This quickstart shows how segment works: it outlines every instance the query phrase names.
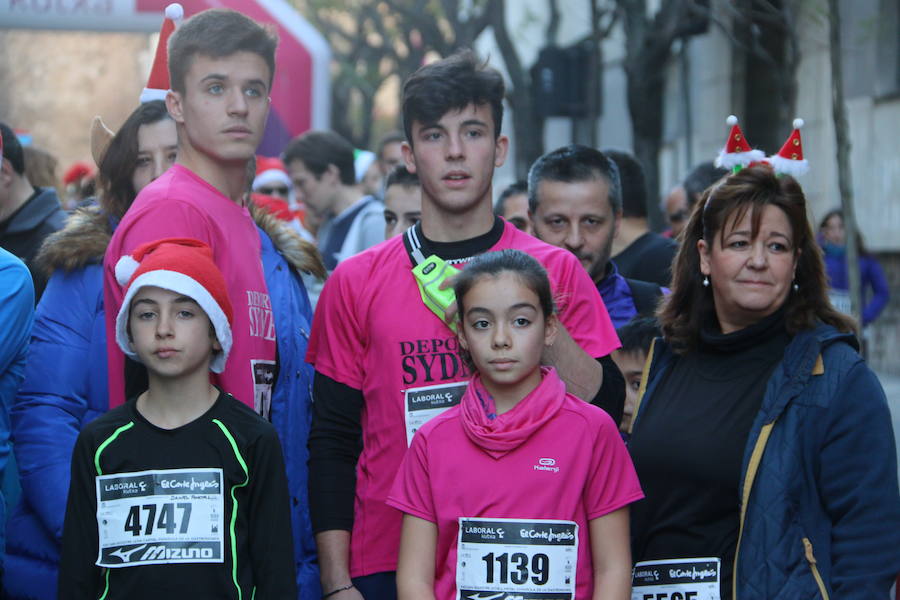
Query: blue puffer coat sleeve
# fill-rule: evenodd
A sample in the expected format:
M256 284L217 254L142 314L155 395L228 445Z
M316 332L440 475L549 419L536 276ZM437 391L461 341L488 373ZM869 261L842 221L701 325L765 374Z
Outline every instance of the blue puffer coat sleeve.
M10 465L10 429L9 410L16 390L22 380L31 329L33 321L34 288L30 274L24 263L9 252L0 248L0 480L3 484L0 494L0 553L4 546L4 528L7 496L15 484L9 486L4 477L9 469L10 482L15 482L15 471ZM0 572L3 566L3 556L0 554Z
M845 346L833 346L825 352L826 370L829 364L844 365L846 370L836 367L840 375L834 386L833 406L821 423L823 444L821 448L818 475L819 495L831 523L830 535L824 545L830 544L831 561L822 571L830 571L830 581L834 598L877 598L888 589L900 571L900 495L897 476L896 448L891 416L883 390L876 376L863 360Z
M307 441L311 424L311 389L313 369L305 360L312 317L312 309L300 275L276 249L270 237L260 228L261 250L264 272L275 320L278 360L278 377L273 393L271 412L272 423L278 433L284 452L291 506L292 522L299 600L318 600L322 593L320 585L316 549L310 521L307 491L308 469L308 456Z
M9 520L8 555L9 563L5 583L7 593L14 598L56 598L56 572L69 483L72 448L83 425L105 411L108 405L104 319L102 300L102 271L100 265L91 264L68 273L57 270L51 278L38 306L24 381L15 400L11 415L15 451L20 473L22 496Z

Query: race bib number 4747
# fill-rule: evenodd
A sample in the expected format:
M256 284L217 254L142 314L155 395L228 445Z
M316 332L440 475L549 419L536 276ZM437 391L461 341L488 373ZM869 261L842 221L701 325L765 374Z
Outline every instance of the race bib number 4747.
M572 600L575 596L578 547L578 525L573 521L460 518L457 552L457 600Z
M157 470L105 475L96 477L97 515L99 541L98 566L116 568L153 564L186 563L223 563L224 527L224 497L222 468Z

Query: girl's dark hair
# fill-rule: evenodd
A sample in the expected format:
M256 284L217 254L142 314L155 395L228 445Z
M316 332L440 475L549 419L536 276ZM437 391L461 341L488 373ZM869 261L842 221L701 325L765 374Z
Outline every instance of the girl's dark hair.
M791 225L793 234L793 251L797 261L795 280L800 289L791 290L786 300L786 327L791 334L815 327L819 321L827 323L844 332L855 332L854 321L831 307L827 293L827 281L821 252L808 221L806 201L802 189L795 179L787 175L777 176L767 164L749 167L729 176L705 191L701 199L694 207L680 247L673 262L671 294L664 298L658 313L663 335L675 351L682 354L693 350L697 345L702 320L714 307L712 291L703 286L697 242L703 238L711 248L717 235L726 224L736 226L750 210L751 218L751 235L754 239L758 233L763 210L767 206L776 206L785 212Z
M844 218L843 211L840 209L833 209L826 213L820 222L819 227L820 231L825 227L828 220L837 215L841 219L846 231L846 222ZM860 256L867 256L869 253L866 248L864 242L861 232L857 228L856 235L856 239L857 251Z
M154 100L142 104L129 116L112 139L99 164L99 204L110 215L118 219L122 217L134 200L137 193L134 189L132 178L134 173L139 149L138 140L138 132L141 126L155 123L170 118L163 100Z
M458 312L460 316L465 314L464 301L465 296L479 280L486 276L496 277L505 272L510 272L516 275L524 285L536 294L545 319L550 317L555 311L551 288L547 272L537 260L524 252L512 249L505 249L500 251L488 252L478 256L468 263L461 273L457 277L454 288L457 301Z

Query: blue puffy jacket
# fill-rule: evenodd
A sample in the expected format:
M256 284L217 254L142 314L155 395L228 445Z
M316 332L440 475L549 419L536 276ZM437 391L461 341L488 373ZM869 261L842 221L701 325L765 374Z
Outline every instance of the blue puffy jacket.
M900 568L900 502L895 444L889 409L879 381L855 350L855 338L822 324L815 329L798 333L786 348L784 358L771 377L745 447L741 482L741 520L735 567L734 600L795 600L801 598L835 598L841 600L884 598ZM645 392L638 408L634 427L639 429L641 414L653 409L654 401L666 393L658 387L676 355L659 339L654 343Z
M8 568L4 591L12 598L55 599L59 551L69 483L72 447L82 426L108 409L105 330L102 285L102 257L110 237L105 217L93 211L76 212L65 229L49 240L42 252L43 263L55 269L37 311L26 375L12 411L14 446L20 470L22 497L9 519ZM258 217L263 267L275 317L279 373L272 400L271 419L282 441L289 485L300 600L314 600L321 596L314 542L308 517L306 441L310 425L312 367L304 362L312 313L305 289L294 265L303 264L304 246L275 220L260 213Z
M24 263L11 253L0 247L0 484L0 569L0 586L2 586L4 535L6 504L17 487L14 467L10 458L11 451L9 410L24 373L34 311L34 290L31 276Z

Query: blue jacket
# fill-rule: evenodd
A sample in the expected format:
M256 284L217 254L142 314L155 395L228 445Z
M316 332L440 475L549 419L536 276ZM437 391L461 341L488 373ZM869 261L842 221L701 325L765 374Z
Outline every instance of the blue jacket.
M900 568L900 503L895 443L886 399L878 379L854 349L855 338L822 324L815 329L797 334L788 346L783 360L770 378L760 410L752 427L744 453L741 482L741 520L735 567L734 599L795 600L799 598L835 598L843 600L884 598ZM675 356L659 338L654 344L644 398L637 409L636 427L640 427L640 416L665 395L658 387Z
M80 429L88 422L108 410L105 327L102 285L102 256L110 237L97 215L76 214L69 225L50 242L47 263L60 267L54 272L39 305L25 380L19 391L12 414L16 456L19 461L23 494L9 521L9 567L4 587L11 598L55 599L59 550L70 476L71 452ZM285 256L297 252L294 239L272 226L273 221L261 217L260 233L263 268L274 310L279 362L279 378L273 393L271 418L283 444L291 501L294 541L301 600L313 600L321 596L314 542L309 522L307 496L307 458L306 441L310 424L312 367L304 362L312 311L299 275ZM74 243L84 265L71 264ZM267 231L281 242L278 249Z
M0 248L0 482L5 483L0 490L0 578L3 571L4 526L6 514L6 488L4 476L11 461L9 410L18 387L23 377L33 319L34 291L31 275L24 264L10 252ZM15 483L14 472L10 480Z
M860 276L861 310L861 316L864 327L876 319L885 308L890 298L889 287L883 271L879 263L874 257L867 255L860 255L858 259ZM845 294L849 297L849 278L845 248L828 244L823 244L825 266L831 288Z

